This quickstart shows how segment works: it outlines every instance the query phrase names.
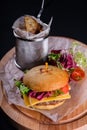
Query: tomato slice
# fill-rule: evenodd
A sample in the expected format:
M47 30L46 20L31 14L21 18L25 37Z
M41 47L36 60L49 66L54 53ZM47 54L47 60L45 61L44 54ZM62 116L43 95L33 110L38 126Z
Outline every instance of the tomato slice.
M67 84L66 86L60 89L65 95L69 90L69 86Z
M76 81L78 81L85 77L85 73L80 67L76 67L72 73L71 74L71 78Z

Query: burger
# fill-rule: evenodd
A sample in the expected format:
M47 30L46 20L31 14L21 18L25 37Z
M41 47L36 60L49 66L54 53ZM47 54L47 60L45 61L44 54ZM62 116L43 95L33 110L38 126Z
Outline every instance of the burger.
M70 99L71 97L69 93L70 88L69 83L69 75L66 71L54 66L50 65L49 66L43 65L39 65L41 66L37 66L27 71L26 72L23 77L19 80L15 82L16 85L19 89L21 93L24 100L25 105L31 107L38 109L44 109L48 110L53 109L61 105L65 102L66 99Z

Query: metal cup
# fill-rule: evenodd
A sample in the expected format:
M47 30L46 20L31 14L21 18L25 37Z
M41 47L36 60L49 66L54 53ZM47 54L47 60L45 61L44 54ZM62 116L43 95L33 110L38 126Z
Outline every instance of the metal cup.
M32 40L29 40L16 37L16 36L15 32L14 35L16 38L16 43L15 50L16 54L15 61L16 66L23 70L27 69L31 69L31 68L36 66L39 65L44 64L47 59L48 49L48 36L47 36L40 38Z

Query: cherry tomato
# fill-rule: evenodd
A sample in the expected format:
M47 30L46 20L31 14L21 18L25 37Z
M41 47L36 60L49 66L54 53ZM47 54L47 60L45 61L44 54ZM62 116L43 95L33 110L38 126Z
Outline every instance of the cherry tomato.
M69 90L69 86L67 84L66 86L60 89L64 94L68 92Z
M76 67L72 73L71 74L71 78L76 81L78 81L85 77L85 73L80 67Z

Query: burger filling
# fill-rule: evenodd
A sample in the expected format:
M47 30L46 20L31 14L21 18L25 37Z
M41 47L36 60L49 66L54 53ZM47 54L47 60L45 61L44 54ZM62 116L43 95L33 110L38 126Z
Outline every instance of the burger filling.
M64 101L65 100L61 100L59 101L54 100L52 101L51 101L39 103L35 104L39 106L40 105L45 105L43 106L50 105L54 105Z
M15 87L16 85L19 89L24 100L26 106L27 104L27 107L30 103L30 106L34 105L38 104L36 105L41 105L41 104L46 105L50 104L51 105L55 104L54 105L58 103L58 102L62 102L64 99L69 98L70 98L69 92L70 88L70 87L71 86L67 85L62 88L58 90L53 91L41 92L37 92L33 90L32 91L29 87L25 86L22 79L18 80L15 80Z

